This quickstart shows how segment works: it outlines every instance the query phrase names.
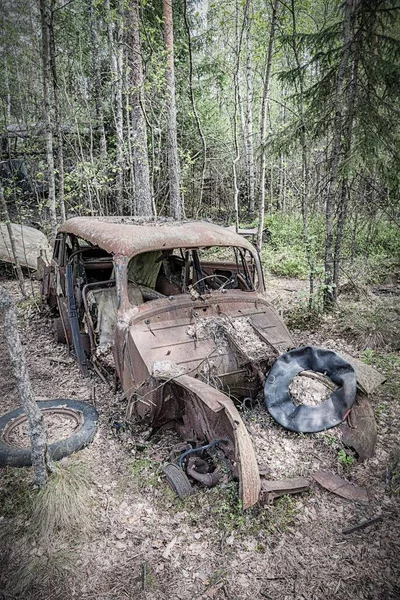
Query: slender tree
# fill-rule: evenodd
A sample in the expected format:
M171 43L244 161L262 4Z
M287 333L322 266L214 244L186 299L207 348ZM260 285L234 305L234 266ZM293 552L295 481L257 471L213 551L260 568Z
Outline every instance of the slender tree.
M260 168L259 201L259 221L257 239L258 250L261 252L262 248L262 239L264 226L265 204L265 191L266 169L266 143L267 121L268 109L269 105L271 72L274 44L279 4L279 0L274 0L273 6L266 64L263 87L263 92L261 113L260 136L261 151Z
M43 416L35 400L27 368L26 361L18 330L17 316L14 302L4 287L0 287L0 312L2 312L4 329L4 335L10 356L13 372L15 378L19 396L28 419L31 444L31 449L32 465L34 469L38 487L42 488L46 486L48 475L54 468L49 456L47 443L46 432L43 421Z
M164 34L164 39L167 56L167 66L166 70L167 92L168 113L167 130L167 148L168 164L170 207L170 214L174 219L179 220L182 218L183 214L180 189L180 171L178 154L175 86L174 49L173 14L172 0L163 0Z
M126 35L128 59L130 70L130 94L132 110L131 115L131 122L132 136L131 145L133 157L135 184L135 214L140 215L153 215L153 210L149 168L147 130L144 109L144 99L143 88L144 84L142 54L139 21L140 0L131 0L126 6Z
M53 130L50 93L51 75L49 31L49 26L51 19L51 11L47 0L40 0L41 29L42 37L42 68L44 111L45 134L46 144L46 157L48 177L48 192L51 234L53 239L55 239L57 228L56 201L55 172L53 150Z

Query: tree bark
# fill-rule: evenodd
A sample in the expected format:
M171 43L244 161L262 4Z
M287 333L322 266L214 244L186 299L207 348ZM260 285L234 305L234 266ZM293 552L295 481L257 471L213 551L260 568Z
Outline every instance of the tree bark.
M261 113L260 141L261 147L260 176L259 203L259 219L257 239L257 246L260 253L262 249L262 237L264 225L265 205L265 190L266 168L266 140L267 118L269 102L271 70L274 42L279 4L279 0L274 0L270 32L266 67L264 79L263 93Z
M51 0L49 31L49 52L52 78L54 101L54 107L55 127L57 144L58 180L58 202L62 224L66 218L65 203L64 180L64 169L63 146L59 91L59 87L57 75L55 52L54 16L55 0Z
M148 216L153 214L152 196L151 191L148 152L147 130L143 104L143 86L144 82L141 44L139 24L139 12L140 0L131 0L126 6L126 35L128 58L130 69L132 117L131 121L132 135L131 143L134 169L135 187L134 213L140 216Z
M51 114L50 91L51 72L50 65L49 26L51 18L50 12L47 0L40 0L41 29L42 37L42 64L43 86L44 114L46 149L46 155L48 175L48 190L51 236L54 242L57 232L56 198L55 183L55 174L53 150L53 131Z
M167 66L166 73L168 104L167 143L170 205L170 213L173 218L177 220L181 219L183 215L180 188L180 172L178 154L177 134L176 111L175 88L174 61L173 11L172 6L173 0L163 0L164 34L164 39L167 56Z
M101 78L100 51L100 47L98 25L98 19L96 13L96 5L95 0L89 0L89 7L90 13L89 24L92 59L92 94L95 106L97 130L99 135L99 149L101 158L105 160L107 153L107 143L104 124L104 114L102 93Z
M255 171L254 154L253 131L253 90L252 57L251 20L248 15L246 32L247 42L246 75L247 101L247 170L249 206L249 215L250 219L254 219L255 209Z
M122 0L117 0L117 17L114 21L110 7L110 0L106 0L107 22L107 29L110 52L111 62L112 85L114 104L114 114L116 137L116 210L119 215L123 215L123 174L124 168L123 125L123 78L122 74L123 62L123 23L121 11L122 11Z
M189 84L191 104L193 113L198 131L202 142L203 152L202 169L198 204L196 211L196 218L198 218L202 207L202 203L206 170L207 162L207 145L205 136L202 128L201 123L197 109L194 95L193 84L193 66L192 45L189 21L187 15L187 0L184 0L184 20L187 34L188 44L189 74Z
M330 164L330 175L327 194L325 211L326 231L324 268L325 272L324 291L324 309L329 310L332 306L334 301L333 284L333 251L334 229L334 214L340 158L342 136L343 118L343 87L345 76L348 66L350 47L350 31L352 8L353 0L346 0L344 24L343 29L343 49L336 82L335 101L334 135L333 140Z
M48 475L53 469L52 464L49 458L46 435L46 432L43 421L43 416L35 401L27 369L25 357L18 330L17 316L14 302L4 287L0 287L0 310L3 314L4 332L5 338L11 361L13 373L16 381L19 397L28 418L31 444L32 466L33 466L38 487L42 488L46 486Z
M301 207L303 226L303 237L309 270L309 292L308 307L311 312L314 300L314 283L315 267L311 248L311 244L308 231L308 214L309 192L309 170L308 149L306 131L306 125L304 117L304 83L303 74L301 68L301 63L297 41L297 32L295 6L294 0L292 0L291 5L293 36L293 51L295 59L296 67L299 73L299 92L298 111L300 118L300 123L301 131L300 136L302 164L301 201Z

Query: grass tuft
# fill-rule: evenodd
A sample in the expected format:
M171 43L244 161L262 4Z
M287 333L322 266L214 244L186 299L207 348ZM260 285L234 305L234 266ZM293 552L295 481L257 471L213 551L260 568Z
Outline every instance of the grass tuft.
M62 533L75 536L80 533L87 533L93 530L93 520L91 515L93 507L93 502L89 492L91 480L86 467L81 462L71 462L68 466L58 465L55 471L49 478L48 485L44 489L39 491L32 508L32 513L29 531L40 539L50 539L55 535Z

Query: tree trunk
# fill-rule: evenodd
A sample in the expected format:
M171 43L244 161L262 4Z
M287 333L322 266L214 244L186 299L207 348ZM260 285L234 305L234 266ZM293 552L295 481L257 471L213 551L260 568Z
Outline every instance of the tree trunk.
M6 201L4 197L3 189L4 188L0 187L0 204L3 211L7 229L10 240L11 249L13 257L18 280L22 295L25 297L27 296L24 283L24 278L22 270L19 261L15 245L15 241L13 235L8 209Z
M100 157L105 160L107 153L107 143L104 124L104 115L101 80L100 47L98 25L98 19L96 13L96 4L95 0L89 0L90 5L89 9L90 13L89 23L92 66L92 94L95 106L97 130L99 135L99 143Z
M237 232L239 228L239 192L237 172L237 168L240 158L240 152L237 128L237 119L238 107L241 108L240 85L239 75L240 67L240 59L242 43L248 7L248 0L246 0L244 8L244 16L242 24L239 32L239 2L236 0L236 22L235 26L236 34L236 62L234 74L234 103L233 126L233 132L235 155L233 162L234 201L235 227Z
M346 115L344 137L344 146L343 159L345 172L347 170L351 157L355 103L357 93L358 81L359 53L359 47L357 44L352 67L352 76L348 90L346 101ZM343 237L347 216L350 189L348 183L348 175L344 172L342 182L342 188L334 251L333 278L334 287L333 290L333 297L336 302L337 299L340 271L340 255Z
M123 215L123 182L124 160L123 137L123 78L122 74L123 62L123 39L122 0L117 0L117 19L113 18L110 7L110 0L106 0L107 22L107 29L111 61L112 84L114 104L114 114L116 137L116 164L117 168L116 177L116 210L119 215Z
M49 37L49 26L51 18L50 12L48 4L48 0L40 0L41 27L42 37L42 64L43 86L44 114L46 149L46 155L48 175L48 189L51 235L53 242L56 236L57 228L56 203L55 180L55 173L53 151L53 132L51 114L50 91L50 81L51 79Z
M202 142L203 152L202 169L198 204L196 211L196 218L198 218L202 207L202 202L207 162L207 145L205 136L203 132L195 101L193 86L193 68L192 45L190 27L187 15L187 0L184 0L184 19L188 42L189 73L189 84L191 104L197 128Z
M126 33L128 60L130 68L132 117L131 121L132 135L132 150L135 184L135 192L134 213L140 216L148 216L153 214L153 210L149 168L147 132L143 103L143 86L144 82L139 22L139 12L140 0L131 0L126 7Z
M297 41L297 32L295 6L294 0L292 0L291 5L293 36L293 51L297 68L299 73L299 92L298 111L300 118L301 134L300 132L301 152L302 165L301 200L301 207L303 226L303 238L309 270L309 292L308 307L311 312L313 307L314 297L314 285L315 267L308 230L308 214L309 192L309 172L308 149L306 131L306 125L304 117L304 85L303 74L301 68L301 63Z
M54 110L56 137L57 141L58 165L58 202L62 224L66 218L65 203L64 180L64 169L63 146L61 118L59 92L59 88L57 76L55 53L54 17L55 0L51 0L49 31L50 64L51 68L54 99Z
M329 310L332 306L334 301L333 284L333 250L334 228L334 214L341 148L343 120L343 101L342 97L344 80L348 65L349 58L350 30L352 7L353 0L346 0L344 25L343 32L343 49L336 82L334 132L330 164L330 175L327 194L325 213L326 229L325 252L324 267L325 271L324 292L324 308Z
M178 155L176 114L175 86L174 61L173 11L172 6L173 0L163 0L164 32L164 38L167 55L167 66L166 73L168 104L167 143L168 166L169 180L170 208L170 214L174 219L179 220L182 218L182 206L180 194L180 173Z
M255 211L255 170L254 155L253 132L253 77L251 65L252 59L251 19L248 16L246 29L247 45L246 74L247 102L247 168L249 211L249 217L252 221L254 217Z
M271 71L275 33L276 27L279 4L279 0L274 0L272 17L268 49L266 69L264 79L263 93L261 113L260 141L261 147L260 176L259 203L259 219L257 239L257 246L260 253L262 249L262 237L264 225L265 205L265 190L266 168L266 139L267 119L269 100Z
M34 469L37 485L41 488L45 487L48 478L48 474L53 468L49 457L47 445L46 432L43 421L43 416L36 403L27 370L25 357L18 330L17 316L15 308L15 304L4 287L0 287L0 310L3 314L4 332L5 338L9 353L20 400L28 417L31 445L32 465Z

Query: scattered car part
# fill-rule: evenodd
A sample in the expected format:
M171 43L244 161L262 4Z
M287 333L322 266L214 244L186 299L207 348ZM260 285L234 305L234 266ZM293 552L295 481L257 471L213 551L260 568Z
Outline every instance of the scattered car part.
M182 499L192 494L192 487L188 478L182 468L177 465L173 463L168 463L163 469L166 479L172 490L176 492L178 496Z
M354 404L346 420L341 423L339 427L342 435L342 442L347 446L355 450L358 456L361 461L374 456L377 439L377 429L375 417L373 409L368 399L365 395L358 393Z
M361 392L369 396L371 394L381 385L386 381L386 376L381 373L373 367L346 353L340 351L339 355L352 366L355 372L358 386Z
M382 521L383 520L381 516L379 516L364 521L356 525L349 528L343 529L342 532L344 535L350 534L365 528Z
M182 467L185 459L190 455L199 453L214 447L221 444L227 444L230 442L226 439L221 439L213 440L213 441L205 445L200 446L195 448L190 448L184 451L182 455L179 458L178 462L178 466Z
M52 460L59 460L83 448L93 440L96 430L98 417L98 413L95 407L85 402L69 399L57 399L36 402L43 413L60 414L69 418L75 422L75 429L73 434L68 438L49 444L49 452ZM13 431L27 420L23 407L19 408L0 417L0 465L5 466L23 467L31 465L31 449L18 447L10 443L10 437Z
M357 386L356 378L353 367L335 352L314 346L308 346L295 349L280 356L273 365L268 375L264 388L265 403L269 412L276 421L284 427L292 431L308 433L323 431L337 425L343 420L355 401ZM332 393L330 397L318 406L295 405L288 389L293 378L302 371L314 371L328 375L332 381L341 387Z
M197 481L201 483L207 487L212 487L218 483L221 479L223 475L222 471L215 470L212 472L207 472L206 470L208 466L206 462L198 457L192 456L188 459L188 463L186 468L187 474Z
M34 228L14 223L11 223L12 235L14 239L18 261L20 265L36 271L38 267L38 258L40 255L46 264L50 264L51 248L45 235L40 231ZM0 262L14 263L14 259L11 247L10 237L5 223L0 223Z
M303 477L298 477L296 478L292 478L281 480L271 481L263 479L261 483L261 489L260 498L261 502L271 503L274 499L283 495L300 493L308 490L310 486L309 481Z
M232 400L220 391L195 378L188 375L182 375L163 382L162 378L157 378L158 386L162 383L163 394L162 399L159 403L155 423L163 421L166 416L174 421L176 429L183 439L196 439L200 443L221 438L226 439L227 443L221 446L230 462L233 475L239 479L239 492L244 509L248 508L258 502L261 484L254 450L250 436Z
M67 339L65 333L62 318L60 317L56 317L52 322L53 336L54 340L56 343L65 344L67 343Z
M81 372L85 378L89 375L86 355L84 350L78 317L74 292L73 285L73 280L72 265L69 263L66 268L66 281L68 300L68 314L74 349L79 365Z
M369 502L367 491L365 489L351 483L331 472L324 470L319 470L312 475L315 480L323 487L329 491L344 498L355 501L365 503Z

